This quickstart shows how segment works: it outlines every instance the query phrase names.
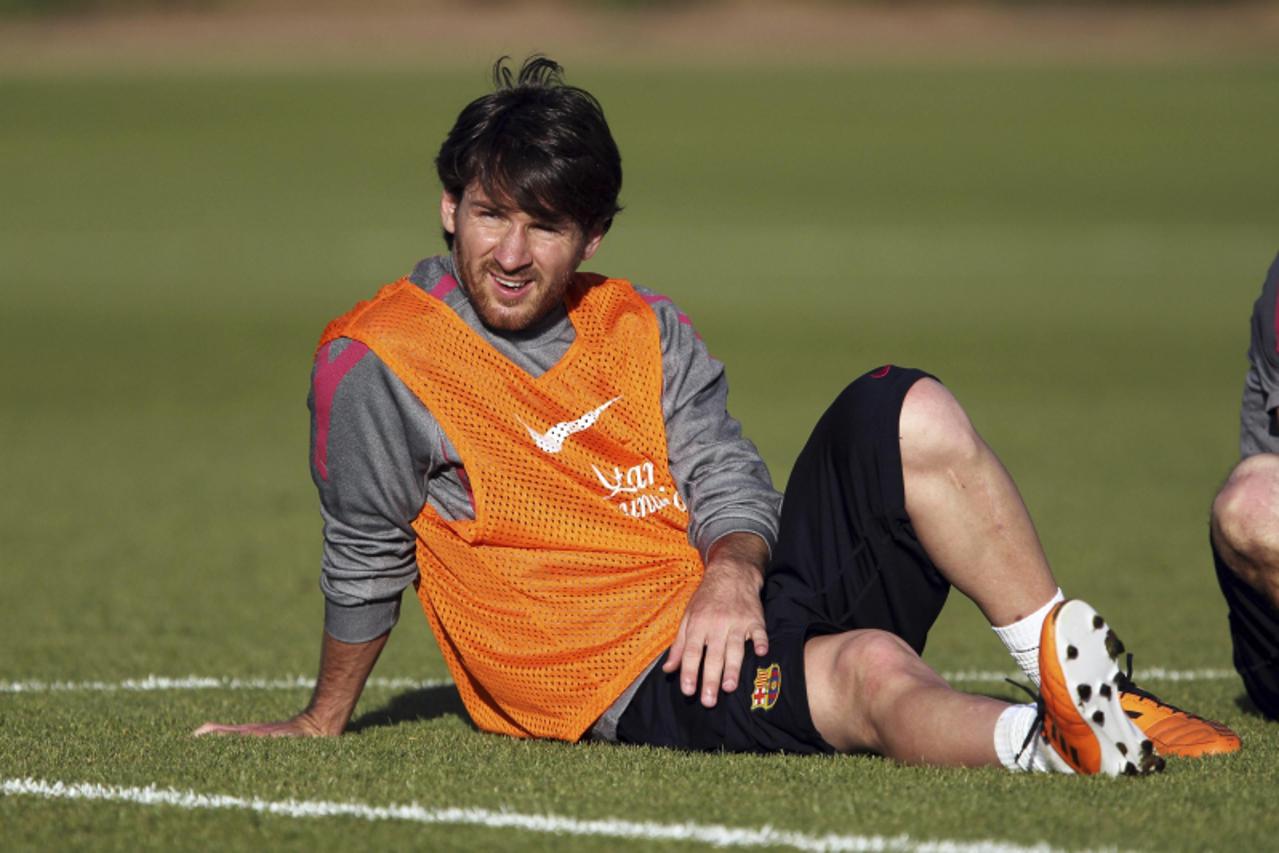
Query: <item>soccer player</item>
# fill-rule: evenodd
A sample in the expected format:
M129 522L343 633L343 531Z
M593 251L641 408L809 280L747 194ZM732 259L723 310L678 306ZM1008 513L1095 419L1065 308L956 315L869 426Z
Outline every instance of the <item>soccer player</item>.
M1269 269L1260 297L1255 301L1251 324L1251 342L1241 410L1240 444L1242 461L1237 464L1213 503L1210 534L1217 576L1228 605L1235 664L1250 698L1261 712L1270 719L1279 719L1279 417L1276 413L1279 406L1279 305L1275 300L1279 287L1279 256Z
M922 371L886 365L854 380L822 417L794 467L783 506L758 453L726 411L727 381L688 320L668 298L621 280L582 272L619 212L620 156L596 98L562 82L559 65L536 56L515 72L499 61L495 90L465 107L438 152L442 224L448 249L330 324L318 343L312 385L312 465L324 519L323 588L326 610L319 678L308 708L287 721L238 725L204 724L197 734L334 735L342 732L412 583L472 721L486 732L574 741L584 737L687 749L808 753L871 751L905 762L1112 774L1152 772L1181 747L1133 724L1122 703L1137 695L1115 665L1122 647L1102 618L1083 601L1064 601L1014 483L947 388ZM975 601L1041 695L1038 704L1016 705L955 691L918 656L951 586ZM1221 741L1221 729L1171 708L1173 720Z

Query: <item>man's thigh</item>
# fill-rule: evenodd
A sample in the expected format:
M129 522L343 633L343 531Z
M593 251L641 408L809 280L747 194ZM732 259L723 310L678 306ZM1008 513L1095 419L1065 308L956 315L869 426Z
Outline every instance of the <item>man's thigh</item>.
M930 375L913 369L890 366L864 374L847 387L822 416L796 462L786 488L777 543L763 593L768 633L801 633L806 636L875 627L898 635L919 653L947 597L949 586L917 539L906 510L899 437L899 421L903 401L911 386Z
M721 692L714 708L701 706L698 693L686 698L679 689L679 673L663 673L659 663L642 682L619 721L616 735L620 743L643 744L690 750L804 754L833 752L814 727L809 707L804 665L804 634L770 634L768 654L756 657L751 643L746 643L739 685L732 693Z

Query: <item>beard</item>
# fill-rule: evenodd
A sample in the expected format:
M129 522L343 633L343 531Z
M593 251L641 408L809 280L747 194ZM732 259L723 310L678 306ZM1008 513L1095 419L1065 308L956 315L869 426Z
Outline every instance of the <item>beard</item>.
M460 240L456 240L453 249L454 265L460 285L483 324L490 329L501 331L519 331L534 325L562 304L575 270L569 269L552 278L532 265L513 275L506 273L490 259L471 260ZM528 280L521 291L509 293L493 280L495 276L505 279L517 279Z

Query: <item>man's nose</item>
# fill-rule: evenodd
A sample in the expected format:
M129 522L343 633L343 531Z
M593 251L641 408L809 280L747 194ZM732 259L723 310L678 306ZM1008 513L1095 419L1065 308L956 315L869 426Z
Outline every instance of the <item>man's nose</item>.
M532 263L527 231L523 228L517 225L512 225L504 233L495 250L495 258L503 269L509 272L514 272Z

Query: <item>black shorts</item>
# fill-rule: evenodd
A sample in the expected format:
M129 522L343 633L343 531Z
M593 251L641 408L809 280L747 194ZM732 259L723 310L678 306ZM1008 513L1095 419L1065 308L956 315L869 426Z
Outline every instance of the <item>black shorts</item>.
M759 659L748 642L738 687L709 710L679 690L678 672L667 674L656 666L638 689L618 723L618 741L689 749L758 752L825 753L834 751L815 729L809 711L803 662L805 644L810 637L867 628L884 629L901 637L920 653L950 589L919 543L906 512L899 439L899 421L903 399L913 383L929 375L914 369L886 367L863 375L845 389L819 421L795 465L786 489L777 542L762 593L770 653Z
M1233 647L1233 663L1242 679L1249 697L1262 713L1272 719L1279 719L1279 613L1265 596L1244 581L1225 564L1214 543L1211 547L1218 581L1229 608L1229 623Z

